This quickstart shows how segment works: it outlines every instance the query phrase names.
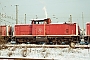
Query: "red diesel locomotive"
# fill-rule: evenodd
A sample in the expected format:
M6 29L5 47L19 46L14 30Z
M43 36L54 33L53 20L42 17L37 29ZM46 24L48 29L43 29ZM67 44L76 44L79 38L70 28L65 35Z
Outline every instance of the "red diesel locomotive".
M53 44L69 44L70 42L79 43L80 41L80 29L77 23L62 23L64 24L56 23L51 23L51 19L49 18L45 19L33 19L31 23L32 24L16 24L14 28L14 36L13 34L14 40L18 43L27 43L27 42L31 43L35 43L40 44L40 43Z

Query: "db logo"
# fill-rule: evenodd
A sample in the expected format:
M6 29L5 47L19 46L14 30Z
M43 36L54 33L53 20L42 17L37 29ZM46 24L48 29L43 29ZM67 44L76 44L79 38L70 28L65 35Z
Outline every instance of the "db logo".
M40 28L38 28L38 32L41 33L42 31L42 29Z

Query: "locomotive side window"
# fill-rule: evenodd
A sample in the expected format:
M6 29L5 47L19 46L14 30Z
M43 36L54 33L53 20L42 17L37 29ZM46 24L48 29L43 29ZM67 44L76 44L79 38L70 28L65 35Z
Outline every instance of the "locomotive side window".
M39 22L36 22L36 24L39 24Z

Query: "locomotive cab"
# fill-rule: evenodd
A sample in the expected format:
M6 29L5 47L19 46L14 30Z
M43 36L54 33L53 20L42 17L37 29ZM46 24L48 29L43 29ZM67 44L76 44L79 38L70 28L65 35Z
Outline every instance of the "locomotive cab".
M43 19L33 19L31 23L32 25L32 35L33 35L36 42L42 44L43 42L47 42L48 40L47 41L46 30L47 24L50 24L51 23L51 19L50 18L47 18Z
M49 18L45 19L33 19L31 23L32 24L50 24L51 23L51 19Z

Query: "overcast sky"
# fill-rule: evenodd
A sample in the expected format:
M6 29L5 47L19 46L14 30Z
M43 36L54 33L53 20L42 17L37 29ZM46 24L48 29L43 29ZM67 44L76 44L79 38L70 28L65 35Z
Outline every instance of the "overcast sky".
M86 23L86 22L90 22L90 0L0 0L0 13L4 15L13 17L13 19L9 18L11 17L6 17L6 18L1 16L2 22L0 23L5 24L5 23L8 24L13 24L15 23L14 19L16 19L16 9L15 5L18 5L18 19L20 24L21 22L24 23L24 14L26 14L27 22L27 24L30 24L30 19L36 18L36 14L38 17L39 18L45 18L45 14L43 9L45 5L47 13L48 17L49 17L51 18L53 23L62 22L67 22L69 19L70 15L72 15L72 21L78 23L81 27L82 29L82 11L83 13L84 27ZM57 18L52 18L55 16ZM10 23L7 22L9 21Z

